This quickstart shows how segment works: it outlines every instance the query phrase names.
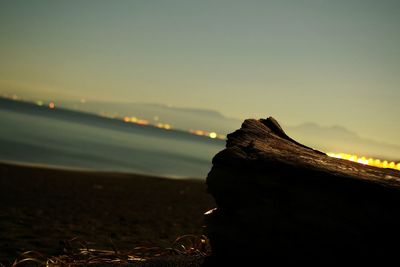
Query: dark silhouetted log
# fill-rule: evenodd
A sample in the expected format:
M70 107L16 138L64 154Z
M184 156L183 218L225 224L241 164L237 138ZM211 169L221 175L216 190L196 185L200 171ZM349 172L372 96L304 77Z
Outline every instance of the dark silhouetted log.
M323 153L305 146L288 137L276 121L272 118L257 120L246 120L240 129L229 135L225 149L217 154L213 160L213 166L207 178L208 191L215 199L218 208L206 214L206 234L210 239L213 251L212 256L208 258L205 265L223 265L231 262L244 263L255 260L262 260L262 265L275 266L296 265L303 264L325 266L341 266L349 264L364 264L380 266L399 261L400 249L400 173L395 170L378 168L329 157Z

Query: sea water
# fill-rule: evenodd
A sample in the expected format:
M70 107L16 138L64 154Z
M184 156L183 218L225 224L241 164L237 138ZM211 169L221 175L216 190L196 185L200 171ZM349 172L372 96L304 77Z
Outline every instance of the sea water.
M9 161L27 164L35 164L62 167L90 169L101 171L107 171L128 172L173 177L187 177L204 179L211 167L211 161L213 156L224 147L225 141L196 136L180 131L167 130L149 126L141 126L112 119L61 109L51 110L45 107L36 106L32 104L1 99L0 104L0 161Z

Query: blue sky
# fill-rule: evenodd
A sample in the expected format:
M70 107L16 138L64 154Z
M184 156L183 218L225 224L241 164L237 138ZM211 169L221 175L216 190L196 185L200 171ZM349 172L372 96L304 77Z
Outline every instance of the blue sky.
M273 116L284 123L292 125L310 121L323 125L340 124L366 137L400 145L400 124L398 120L400 113L400 1L341 0L245 1L165 1L2 1L0 3L0 91L51 97L102 100L162 103L176 106L215 109L228 116L240 118Z

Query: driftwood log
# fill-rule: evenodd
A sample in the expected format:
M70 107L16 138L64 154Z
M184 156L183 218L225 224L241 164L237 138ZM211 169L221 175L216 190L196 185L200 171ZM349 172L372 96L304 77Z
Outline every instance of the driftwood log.
M213 166L207 177L208 192L215 198L217 208L205 214L206 227L205 232L210 239L213 255L206 259L205 266L245 266L255 260L261 261L260 266L290 266L303 264L315 266L344 266L349 264L374 266L399 266L400 259L400 171L378 168L329 157L325 154L305 146L288 137L276 121L272 118L257 120L245 120L241 128L228 136L226 147L213 158Z

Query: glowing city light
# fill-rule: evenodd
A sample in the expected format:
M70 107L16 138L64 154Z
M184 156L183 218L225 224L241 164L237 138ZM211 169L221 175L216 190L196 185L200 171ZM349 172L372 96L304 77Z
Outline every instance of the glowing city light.
M332 153L330 152L326 154L331 157L347 160L355 162L362 164L378 167L383 168L388 168L400 170L400 162L398 163L391 161L384 160L369 158L363 157L365 156L360 157L356 155L349 154L343 153Z
M170 124L158 123L155 125L158 129L159 128L168 130L172 128Z
M149 125L149 121L141 119L140 119L135 122L135 123L139 125Z
M209 132L209 137L213 139L215 139L217 137L217 133L213 132L211 132L210 134Z

